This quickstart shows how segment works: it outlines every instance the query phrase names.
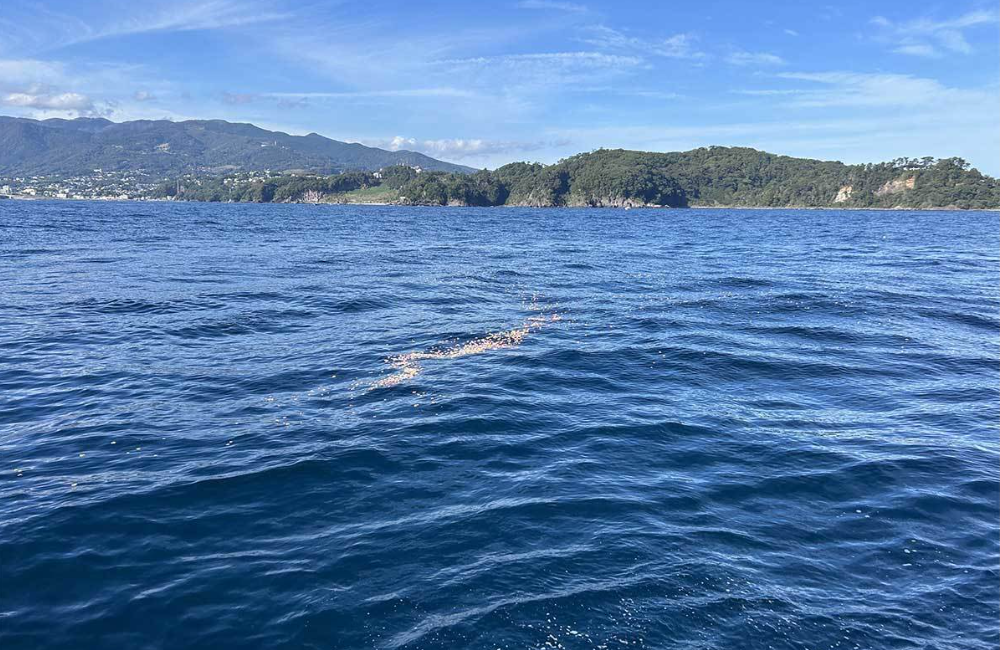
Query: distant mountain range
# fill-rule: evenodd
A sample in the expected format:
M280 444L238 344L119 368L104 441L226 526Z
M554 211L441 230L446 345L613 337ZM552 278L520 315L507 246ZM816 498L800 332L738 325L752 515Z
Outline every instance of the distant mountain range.
M297 170L328 174L354 170L374 171L392 165L416 166L428 171L471 172L472 168L443 161L413 151L391 151L333 140L314 133L300 137L263 129L250 124L211 120L170 121L164 120L141 120L117 123L101 118L54 119L40 120L0 116L0 176L45 175L69 176L91 174L95 168L107 171L132 171L141 169L154 176L176 176L187 173L216 174L267 169L280 172Z

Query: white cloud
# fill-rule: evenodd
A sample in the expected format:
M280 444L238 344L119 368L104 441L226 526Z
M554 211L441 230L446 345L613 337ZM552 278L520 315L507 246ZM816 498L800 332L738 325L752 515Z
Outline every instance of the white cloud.
M47 92L43 89L35 87L25 92L13 92L0 95L0 106L9 107L15 114L40 119L55 117L73 118L83 116L110 116L114 111L114 102L96 102L90 97L84 94L75 92Z
M961 54L971 54L973 50L964 33L966 29L987 25L996 24L1000 19L1000 14L990 10L979 10L966 13L956 18L945 20L935 20L923 18L902 22L894 22L882 16L876 16L870 22L879 29L878 39L894 45L893 52L914 56L929 57L940 56L941 50Z
M940 58L941 54L931 45L924 43L916 43L908 45L901 45L891 50L895 53L929 58Z
M94 102L85 95L73 92L65 92L67 93L51 94L11 93L3 96L2 103L10 106L51 110L74 111L88 113L94 111Z
M702 58L706 55L694 48L695 37L689 34L682 33L677 34L665 39L658 43L653 43L652 53L658 56L674 58Z
M585 43L603 49L622 51L644 56L689 59L697 59L702 58L706 55L695 48L696 39L693 35L685 33L676 34L664 39L649 39L631 36L621 31L602 25L589 26L585 31L586 36L580 40Z
M799 32L796 31L792 29L784 29L783 31L786 35L795 37L799 36Z
M393 151L411 150L446 159L467 159L472 158L483 159L500 154L523 153L537 151L547 147L567 145L568 141L523 141L478 139L420 139L398 135L388 139L362 139L363 144Z
M142 90L137 90L133 95L133 99L140 102L153 101L158 98L153 94L148 91Z
M66 69L62 63L35 59L0 59L0 105L7 107L20 114L35 117L73 117L83 115L106 115L111 107L106 102L97 103L89 94L78 90L86 79L86 74L76 74ZM108 70L104 74L113 74Z
M118 110L121 100L126 100L123 88L134 87L137 78L145 72L141 66L108 63L72 65L58 61L34 59L0 59L0 104L16 114L35 118L93 116L113 116ZM154 98L150 89L133 94L129 100L139 102ZM165 88L165 82L152 81L152 88Z
M738 51L727 56L726 61L732 65L743 66L776 66L785 65L786 61L779 56L771 53L761 52L754 52Z

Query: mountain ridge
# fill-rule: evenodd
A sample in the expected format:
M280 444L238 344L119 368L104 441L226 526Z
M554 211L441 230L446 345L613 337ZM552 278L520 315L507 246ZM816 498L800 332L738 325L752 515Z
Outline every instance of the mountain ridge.
M186 173L214 174L239 171L303 171L328 174L349 171L372 171L391 165L415 166L430 171L469 173L473 168L435 159L422 153L405 150L393 151L330 139L315 133L302 136L267 130L249 123L220 120L141 120L115 122L102 118L88 118L35 120L30 118L0 116L0 174L67 176L89 174L95 169L109 171L142 170L153 176L174 176Z

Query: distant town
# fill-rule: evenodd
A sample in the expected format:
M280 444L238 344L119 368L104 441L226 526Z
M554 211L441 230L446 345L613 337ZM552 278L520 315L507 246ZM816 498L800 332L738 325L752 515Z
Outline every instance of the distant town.
M95 168L91 174L68 177L42 176L30 176L0 177L0 196L7 198L42 198L65 199L115 200L140 200L148 198L160 182L141 171L106 171Z
M31 199L127 200L146 200L163 197L159 190L165 181L142 170L128 171L105 171L98 168L88 175L78 175L69 177L49 176L30 176L0 177L0 198ZM268 170L237 173L227 177L224 182L235 187L269 179L277 175ZM185 175L172 182L200 184L203 178L195 175Z
M239 194L241 189L256 183L262 183L268 180L293 176L286 172L274 172L270 170L238 172L222 177L199 174L186 174L170 180L155 176L143 170L125 171L106 171L95 168L91 174L67 177L53 176L30 176L0 177L0 199L66 199L89 200L157 200L172 198L184 188L195 191L208 183L220 183L234 194ZM404 165L418 175L424 170L418 165ZM370 174L372 178L378 180L382 179L382 170ZM303 174L314 178L316 174Z

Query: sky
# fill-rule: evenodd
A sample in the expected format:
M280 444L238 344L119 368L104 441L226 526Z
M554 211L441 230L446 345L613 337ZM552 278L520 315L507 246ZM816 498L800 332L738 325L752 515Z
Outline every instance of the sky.
M137 119L226 119L296 134L310 133L390 149L408 149L472 166L493 168L516 159L551 163L578 152L604 148L675 151L710 145L748 146L782 154L856 163L889 160L902 156L961 156L985 173L1000 176L1000 14L995 1L819 2L780 0L753 3L742 0L586 1L543 0L402 2L321 2L278 0L72 0L52 1L4 0L0 6L0 114L37 118L99 116L118 121Z

